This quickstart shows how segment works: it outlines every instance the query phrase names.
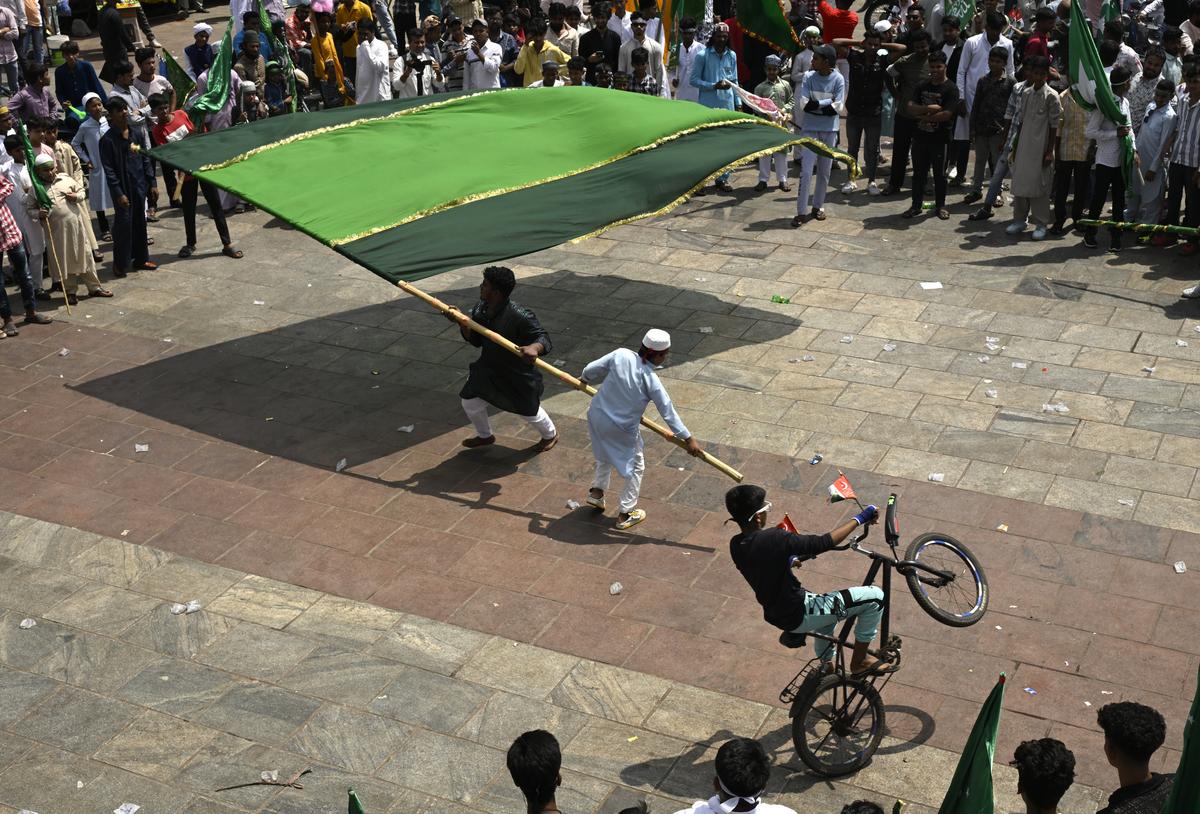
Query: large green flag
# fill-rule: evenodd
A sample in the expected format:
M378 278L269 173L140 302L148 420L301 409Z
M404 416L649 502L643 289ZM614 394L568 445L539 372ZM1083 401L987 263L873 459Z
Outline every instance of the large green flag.
M348 792L348 814L366 814L359 799L356 793L352 788Z
M1200 716L1200 674L1198 674L1196 693L1185 725L1183 741L1183 749L1171 792L1161 814L1193 814L1200 811L1200 732L1195 725Z
M185 101L195 88L195 83L192 77L180 65L167 48L163 47L158 72L168 80L175 92L177 106L182 107Z
M800 42L787 18L783 0L742 0L736 6L736 20L746 34L767 44L777 50L793 54L800 50Z
M52 205L43 183L34 170L35 166L35 155L24 126L19 119L14 119L18 137L21 141L27 170L36 199L40 207L45 210L51 209Z
M261 28L271 45L273 61L278 62L287 81L291 100L290 107L292 112L296 112L298 96L293 66L290 57L290 53L286 41L276 36L273 29L272 21L262 0L256 2Z
M938 814L994 814L992 767L1004 693L1005 677L1002 673L997 683L984 703L970 734L943 802Z
M233 21L230 17L220 46L206 74L206 91L194 99L186 108L197 130L203 130L204 116L221 110L228 103L231 86L231 76L233 60L232 51L232 41Z
M1128 189L1134 172L1134 146L1129 118L1122 112L1098 53L1089 22L1084 14L1082 2L1076 2L1071 4L1071 16L1068 55L1072 95L1083 108L1089 111L1099 109L1108 120L1129 130L1122 140L1122 167L1125 180Z

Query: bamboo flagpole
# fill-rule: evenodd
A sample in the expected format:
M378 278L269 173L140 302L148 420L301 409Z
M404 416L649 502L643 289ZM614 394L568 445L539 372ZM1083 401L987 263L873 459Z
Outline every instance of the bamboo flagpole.
M520 348L509 340L472 320L464 313L405 281L397 281L396 285L407 293L420 299L443 314L450 316L461 325L489 339L515 355L522 356ZM539 358L534 363L541 369L574 388L592 396L597 392L595 388ZM703 450L699 457L709 464L737 482L742 482L744 477L740 472ZM686 445L667 428L643 416L640 424L683 449Z

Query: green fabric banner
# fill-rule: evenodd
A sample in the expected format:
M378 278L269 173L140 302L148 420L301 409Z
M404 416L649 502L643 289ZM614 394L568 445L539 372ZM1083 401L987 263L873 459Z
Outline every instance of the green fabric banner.
M1198 674L1196 693L1186 721L1183 736L1183 748L1171 792L1160 814L1193 814L1200 811L1200 729L1195 725L1200 717L1200 674Z
M476 93L448 99L425 97L425 103L392 112L388 102L364 106L367 115L346 124L326 126L318 116L305 116L310 130L273 143L260 137L255 147L214 166L200 166L200 177L274 211L289 211L289 220L323 242L334 245L373 234L456 205L533 186L596 168L695 130L756 121L744 114L599 88L568 87ZM447 160L413 161L413 157L435 154ZM334 167L337 172L305 172L306 167ZM163 159L171 164L171 146L160 148ZM481 137L487 139L488 149L479 149Z
M992 768L1004 693L1005 677L1002 673L997 683L985 701L969 736L938 814L994 814L994 805Z
M195 83L192 78L179 64L168 49L164 47L160 58L159 73L168 80L175 92L177 107L182 107L195 88Z
M742 0L736 6L736 20L746 34L767 44L777 50L792 54L799 51L800 43L796 33L787 19L785 6L782 0Z
M186 108L197 130L202 132L205 116L221 110L227 104L231 88L231 74L233 62L232 47L232 38L233 22L231 17L212 64L206 73L206 92L193 99Z
M544 249L649 215L666 213L719 173L746 160L780 151L801 140L755 117L599 88L562 88L447 94L333 109L299 116L276 117L159 147L150 154L167 165L192 173L256 204L389 281L414 280L469 265L484 264ZM334 161L343 174L306 172L304 161ZM457 160L414 162L407 157L427 155L433 143ZM484 133L495 151L478 151L479 133ZM540 150L516 149L528 143L540 144ZM600 131L598 139L587 136L587 129ZM338 210L357 212L356 221Z
M35 197L40 207L45 210L50 210L52 205L43 183L35 171L35 155L25 127L19 119L14 119L17 134L21 142L26 166ZM24 205L18 201L13 205Z
M1099 109L1110 122L1129 130L1121 141L1123 174L1128 188L1134 173L1134 143L1129 119L1121 110L1099 56L1089 23L1083 9L1083 3L1072 3L1068 51L1069 71L1072 95L1084 109L1090 111Z

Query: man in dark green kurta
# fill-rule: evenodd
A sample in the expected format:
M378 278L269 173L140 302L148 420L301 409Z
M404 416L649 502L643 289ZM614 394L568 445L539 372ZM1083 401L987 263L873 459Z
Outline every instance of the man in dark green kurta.
M464 410L475 428L476 436L462 441L463 447L474 448L495 443L488 416L487 405L519 415L534 426L541 435L540 450L549 450L557 441L556 427L540 403L544 387L541 374L533 362L552 349L550 338L532 311L508 299L515 287L515 276L509 268L493 266L485 269L480 290L480 301L469 311L471 319L518 345L523 353L520 357L464 326L460 328L463 338L481 350L480 358L471 364L468 379L460 394Z

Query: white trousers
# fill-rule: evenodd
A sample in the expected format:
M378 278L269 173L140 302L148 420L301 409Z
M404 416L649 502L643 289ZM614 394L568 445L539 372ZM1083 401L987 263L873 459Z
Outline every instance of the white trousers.
M812 208L821 209L825 200L833 159L820 155L809 149L803 149L800 156L801 164L797 197L797 206L798 214L805 215L809 213L810 181L815 174L816 178L815 189L812 194ZM818 131L806 129L800 134L804 137L809 137L822 142L833 149L838 146L838 131Z
M488 414L488 403L481 398L461 399L463 409L474 428L478 437L485 438L493 435ZM556 427L546 412L544 408L539 405L538 412L532 416L521 416L521 418L533 425L539 432L543 440L547 440L556 436Z
M773 161L778 183L786 183L788 177L787 158L786 151L781 151L771 155L758 158L758 181L765 183L769 182L771 166Z
M642 478L645 469L644 456L640 449L635 454L634 467L630 477L626 482L620 497L619 507L621 513L629 513L637 506ZM597 461L595 467L595 477L591 488L607 491L609 486L612 470L608 464Z

